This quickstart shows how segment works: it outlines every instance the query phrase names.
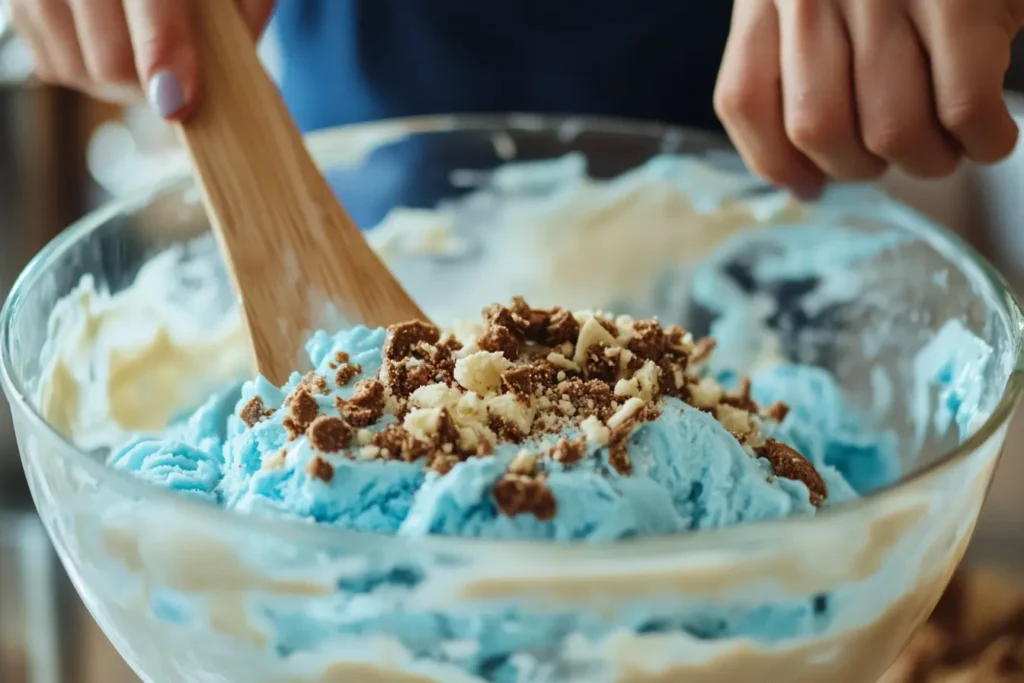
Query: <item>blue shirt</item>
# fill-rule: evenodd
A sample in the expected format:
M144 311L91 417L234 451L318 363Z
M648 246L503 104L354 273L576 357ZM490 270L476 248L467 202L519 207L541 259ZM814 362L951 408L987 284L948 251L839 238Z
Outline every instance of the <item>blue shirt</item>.
M719 128L712 106L713 87L727 35L732 2L722 0L280 0L275 22L283 53L283 94L303 130L389 117L443 113L523 112L604 115L642 118L707 128Z

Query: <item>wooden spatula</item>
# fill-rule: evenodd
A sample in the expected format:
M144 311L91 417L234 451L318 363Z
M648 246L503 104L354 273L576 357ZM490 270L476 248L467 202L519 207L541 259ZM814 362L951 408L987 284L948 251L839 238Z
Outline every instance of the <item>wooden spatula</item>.
M199 49L202 93L196 113L181 128L209 216L237 288L258 371L273 383L282 384L299 365L307 335L321 325L330 305L349 322L380 326L426 317L374 253L313 162L277 89L260 63L252 39L232 0L204 0L192 4L196 13L196 40Z

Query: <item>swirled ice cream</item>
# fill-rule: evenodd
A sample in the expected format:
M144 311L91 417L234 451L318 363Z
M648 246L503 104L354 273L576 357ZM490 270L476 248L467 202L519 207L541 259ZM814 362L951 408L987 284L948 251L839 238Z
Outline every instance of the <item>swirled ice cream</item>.
M960 320L908 325L916 300L878 302L871 263L894 257L911 240L884 230L831 227L860 194L841 187L810 208L774 196L740 201L730 195L749 181L727 183L689 159L663 158L606 185L581 179L578 158L497 172L492 185L437 213L416 214L428 235L416 248L429 257L409 264L398 211L375 240L403 278L439 288L440 328L415 322L388 330L358 327L316 333L307 346L311 365L277 388L258 378L231 386L245 372L246 354L231 301L211 303L209 291L226 292L212 249L194 245L153 258L128 289L110 295L87 280L55 311L40 404L53 425L86 448L113 448L109 466L190 499L229 509L209 529L162 514L171 503L116 499L83 538L110 596L133 584L132 599L111 599L110 618L123 631L159 633L179 644L150 653L174 682L210 675L265 682L372 680L387 682L516 681L853 680L894 656L900 645L884 638L922 620L945 582L947 559L959 555L993 457L959 471L954 488L915 489L858 508L857 498L894 482L927 439L963 440L988 408L971 387L994 355ZM450 318L523 284L531 302L489 307L478 325L449 325ZM322 543L293 542L281 530L249 533L282 519L305 522L296 529L326 531ZM761 544L753 522L783 518L793 538ZM747 533L735 545L701 546L707 530ZM868 202L874 219L904 218L897 206ZM484 224L498 231L485 249L466 227ZM455 541L455 551L415 550L434 540ZM864 342L845 365L835 349ZM607 307L625 316L582 311L580 304ZM511 559L500 548L523 541L522 555ZM862 514L828 514L846 502ZM730 191L699 195L710 184Z

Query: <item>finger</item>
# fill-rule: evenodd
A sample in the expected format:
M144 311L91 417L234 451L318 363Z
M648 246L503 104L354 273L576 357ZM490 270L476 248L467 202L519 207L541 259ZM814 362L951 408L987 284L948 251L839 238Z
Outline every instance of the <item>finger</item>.
M164 119L183 120L190 114L198 91L198 62L193 41L191 0L124 0L124 10L134 55L137 72L152 105Z
M936 111L940 123L959 143L969 158L982 163L995 162L1009 155L1015 147L1018 135L1017 127L1007 108L1003 93L1003 79L1010 62L1012 29L1006 23L1007 17L994 12L997 5L1005 12L1005 3L981 3L970 0L944 3L945 12L929 11L925 1L912 4L912 16L930 59Z
M825 181L821 171L790 143L784 129L779 60L779 38L777 14L772 0L737 0L734 7L733 22L715 90L715 109L727 132L752 171L775 185L788 188L803 198L811 198L819 191Z
M36 59L35 70L40 79L48 83L73 87L79 87L88 83L88 73L82 57L73 19L70 10L64 0L26 0L12 5L12 16L19 30L30 42Z
M70 8L80 41L82 57L91 79L98 84L138 85L138 81L130 38L121 0L66 0Z
M844 180L863 180L877 177L885 170L886 162L869 152L862 142L856 114L852 76L851 49L841 17L834 3L817 0L777 0L776 5L779 11L784 119L786 131L794 145L830 176Z
M944 177L956 169L961 153L958 145L947 133L940 123L935 109L929 69L916 29L899 4L884 0L877 2L851 0L844 5L846 19L854 54L854 76L857 112L863 141L868 151L901 168L912 175L922 177Z
M261 36L273 12L275 4L275 0L237 0L239 11L254 38L257 39Z

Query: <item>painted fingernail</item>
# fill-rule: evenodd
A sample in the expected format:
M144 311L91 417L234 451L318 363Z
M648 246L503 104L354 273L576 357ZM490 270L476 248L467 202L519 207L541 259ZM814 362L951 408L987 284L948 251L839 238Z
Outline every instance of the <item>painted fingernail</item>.
M169 119L183 108L185 103L184 91L178 78L171 71L161 71L153 75L148 84L148 98L150 103L162 118Z

